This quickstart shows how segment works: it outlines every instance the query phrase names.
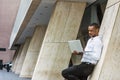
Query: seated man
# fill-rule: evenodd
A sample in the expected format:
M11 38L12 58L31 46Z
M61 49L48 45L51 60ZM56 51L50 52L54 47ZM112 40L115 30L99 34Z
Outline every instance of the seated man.
M95 66L100 58L102 49L102 45L103 47L102 42L100 36L98 36L99 29L99 25L95 23L94 23L88 26L88 28L89 36L91 37L88 41L86 46L84 50L84 52L80 52L74 51L73 54L83 54L81 61L81 64L72 66L68 68L63 70L62 72L62 76L66 79L71 80L87 80L88 76L93 72Z

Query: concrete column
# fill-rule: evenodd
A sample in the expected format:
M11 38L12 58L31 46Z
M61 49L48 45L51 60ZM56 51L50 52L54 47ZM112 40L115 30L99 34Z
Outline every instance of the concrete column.
M74 39L76 39L78 32L79 28L82 18L85 8L86 3L72 2L58 2L56 5L55 9L53 13L49 23L48 26L43 43L41 48L40 53L35 69L32 79L33 80L64 80L62 76L61 75L61 71L65 68L67 68L70 60L71 54L70 50L68 46L68 41Z
M18 48L15 52L15 53L13 57L12 63L12 67L11 69L14 73L14 67L15 63L18 53L19 49Z
M115 4L120 2L120 0L108 0L107 8L108 7L113 6Z
M118 50L120 50L119 46L120 47L119 43L120 41L120 32L119 34L120 30L119 28L120 22L119 23L120 19L120 2L115 4L109 2L114 1L114 0L108 0L107 8L106 8L103 20L101 25L100 34L101 35L103 36L103 45L104 45L100 61L99 62L97 65L92 77L91 80L119 80L120 78L119 76L120 72L120 51ZM116 1L118 0L115 0ZM111 5L112 4L114 5Z
M16 68L18 63L19 58L23 47L23 45L21 45L17 54L17 56L14 64L13 71L14 72L16 72Z
M15 71L16 74L20 74L20 72L22 68L23 63L26 56L27 51L30 43L31 38L27 38L24 45L19 59L18 62L16 69L16 73Z
M31 78L36 64L39 52L40 49L43 41L46 29L46 27L44 26L37 26L33 36L32 38L29 46L27 52L23 65L20 75L20 77L22 77Z

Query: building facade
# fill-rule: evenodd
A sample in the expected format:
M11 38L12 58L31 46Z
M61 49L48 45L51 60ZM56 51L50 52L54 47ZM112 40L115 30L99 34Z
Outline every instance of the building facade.
M12 60L15 50L12 50L8 49L10 40L10 38L12 31L13 26L15 21L19 6L20 2L20 0L11 0L13 1L7 0L1 0L0 3L0 60L4 61L3 62L3 63L10 62Z

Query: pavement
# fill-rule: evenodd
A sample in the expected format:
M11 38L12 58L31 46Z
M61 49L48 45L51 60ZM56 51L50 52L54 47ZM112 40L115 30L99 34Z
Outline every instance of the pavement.
M30 79L24 78L20 78L19 75L16 74L11 71L9 72L6 71L8 70L0 70L0 80L32 80Z

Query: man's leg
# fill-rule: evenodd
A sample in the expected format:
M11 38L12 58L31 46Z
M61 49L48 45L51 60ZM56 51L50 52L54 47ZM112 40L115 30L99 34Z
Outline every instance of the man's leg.
M81 66L82 64L82 68L83 72L79 77L80 80L87 80L88 76L93 72L95 65L82 63Z
M66 79L71 80L80 80L77 75L78 71L77 68L78 70L77 66L78 68L77 64L76 66L73 66L63 70L62 72L62 76Z
M92 72L94 68L94 65L82 63L79 65L75 65L77 66L70 67L62 71L62 73L63 77L69 80L87 80L87 78Z
M79 78L81 79L79 80L87 80L88 76L83 76Z

